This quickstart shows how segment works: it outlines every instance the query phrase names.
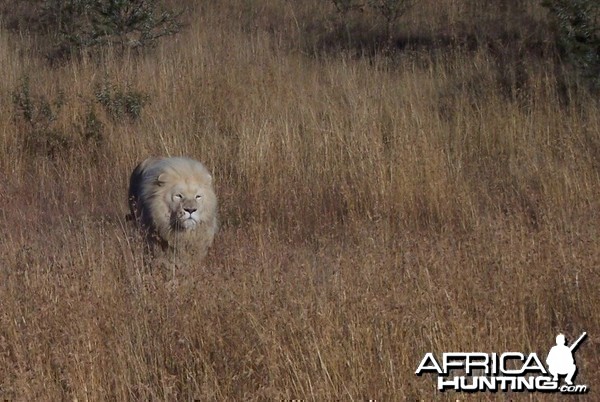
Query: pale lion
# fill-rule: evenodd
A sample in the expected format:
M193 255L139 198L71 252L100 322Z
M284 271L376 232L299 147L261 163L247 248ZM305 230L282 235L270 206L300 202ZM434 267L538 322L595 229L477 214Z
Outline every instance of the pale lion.
M153 244L158 244L165 250L171 250L203 258L212 244L217 228L217 199L212 187L212 176L202 163L192 159L183 157L173 157L169 158L149 158L137 165L130 177L129 196L129 204L132 218L146 231L148 239Z

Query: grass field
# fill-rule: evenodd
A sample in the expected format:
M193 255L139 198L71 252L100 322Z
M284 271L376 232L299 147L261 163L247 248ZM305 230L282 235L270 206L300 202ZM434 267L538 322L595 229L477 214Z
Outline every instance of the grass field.
M577 383L590 385L591 391L580 399L595 400L600 382L600 304L600 117L597 101L558 59L544 10L538 6L506 1L488 7L448 0L419 2L399 23L392 49L377 50L384 28L370 15L353 15L343 26L329 2L240 1L205 2L189 11L185 30L141 56L104 53L102 57L76 59L52 66L45 60L38 37L6 28L0 31L0 381L0 400L185 400L260 399L355 400L508 399L563 400L559 394L440 394L434 376L415 377L416 368L426 352L535 352L543 361L560 331L571 341L587 330L588 338L576 352ZM150 269L139 234L125 221L128 176L136 163L149 155L187 155L201 160L214 173L222 226L207 260L169 273ZM142 114L117 115L99 102L102 87L113 101L120 87Z

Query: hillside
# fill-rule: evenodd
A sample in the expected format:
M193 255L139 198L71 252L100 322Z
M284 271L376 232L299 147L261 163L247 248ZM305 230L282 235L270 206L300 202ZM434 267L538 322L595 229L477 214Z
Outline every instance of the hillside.
M600 384L600 357L597 353L600 307L600 117L597 97L578 78L556 47L547 10L529 2L507 1L493 3L420 0L389 29L374 13L355 11L342 16L329 1L254 1L202 1L187 9L180 34L162 37L155 48L136 52L107 47L79 57L60 58L50 51L54 42L19 11L2 4L4 24L0 32L0 322L0 400L186 400L259 399L356 400L503 399L512 395L438 393L433 375L414 376L426 352L535 352L543 360L560 332L571 342L586 330L590 337L576 350L577 384ZM135 164L149 155L187 155L201 160L213 172L222 226L207 260L176 271L152 269L137 232L126 222L128 178ZM560 394L525 393L534 400L560 400ZM173 8L189 3L170 1Z

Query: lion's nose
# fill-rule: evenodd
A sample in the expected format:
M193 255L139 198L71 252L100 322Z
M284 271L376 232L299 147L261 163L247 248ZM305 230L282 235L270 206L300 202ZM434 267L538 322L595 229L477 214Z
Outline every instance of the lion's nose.
M193 207L191 208L184 208L184 210L190 214L190 215L198 210L196 209L198 208L193 208Z

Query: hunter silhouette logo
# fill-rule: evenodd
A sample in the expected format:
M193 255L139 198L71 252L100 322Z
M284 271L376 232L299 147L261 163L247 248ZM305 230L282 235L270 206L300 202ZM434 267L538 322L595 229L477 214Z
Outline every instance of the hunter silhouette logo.
M588 385L574 385L573 380L577 371L573 354L587 336L586 331L574 342L568 347L564 334L559 334L556 338L556 345L551 348L546 359L547 369L535 353L524 354L519 352L491 353L476 352L472 353L443 353L441 359L436 359L433 353L426 353L415 372L418 377L428 373L437 374L437 387L439 391L453 390L459 392L505 392L509 391L514 392L534 391L545 392L558 392L568 394L582 394L589 391ZM565 384L561 385L560 376L565 376Z
M562 334L557 335L556 340L556 346L553 346L550 351L546 360L548 366L548 370L553 376L553 381L559 381L558 375L567 375L565 380L568 385L573 385L572 381L577 369L575 363L574 359L572 354L579 345L581 341L583 341L587 335L585 331L570 347L566 346L566 340L564 335Z

